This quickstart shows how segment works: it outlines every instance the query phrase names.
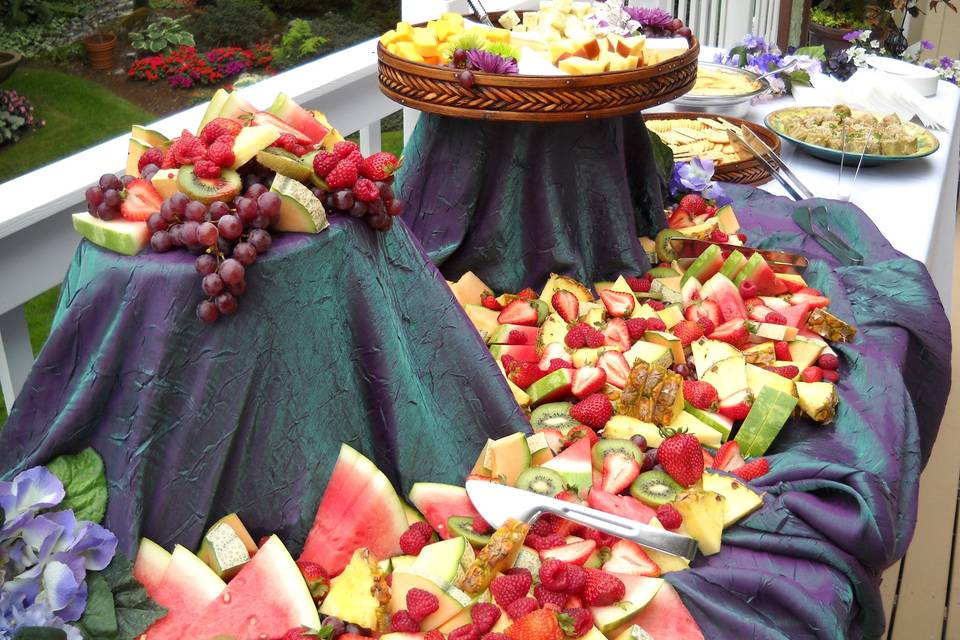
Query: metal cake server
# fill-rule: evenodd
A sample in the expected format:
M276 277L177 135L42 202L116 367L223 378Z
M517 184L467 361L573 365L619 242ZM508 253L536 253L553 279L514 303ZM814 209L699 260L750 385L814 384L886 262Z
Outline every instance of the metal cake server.
M808 265L808 260L803 256L781 251L756 249L756 248L689 238L676 237L669 240L680 264L686 267L691 263L712 245L719 246L724 255L737 251L748 258L755 253L762 255L773 271L778 273L793 274L800 274Z
M468 480L465 485L469 498L482 517L495 528L501 526L510 518L529 523L544 513L550 513L617 537L623 538L652 549L691 560L696 556L697 544L693 538L653 527L622 517L580 505L487 481Z

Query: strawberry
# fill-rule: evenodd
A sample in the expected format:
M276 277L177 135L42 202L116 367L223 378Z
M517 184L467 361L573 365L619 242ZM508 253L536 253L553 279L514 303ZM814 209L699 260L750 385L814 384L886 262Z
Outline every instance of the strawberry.
M760 307L766 310L764 314L769 311L769 308L765 306L762 299L757 297L744 298L744 304L746 311L747 309L748 314L752 314L756 308ZM757 320L761 320L764 318L762 316Z
M811 309L816 308L821 308L829 306L830 302L829 298L820 295L807 293L802 288L800 292L792 294L790 301L792 305L807 304Z
M666 326L663 320L659 318L647 318L647 323L646 321L648 331L666 331Z
M658 507L656 511L656 516L658 520L666 530L676 530L683 524L683 518L679 511L669 502Z
M332 171L329 172L325 179L330 189L352 188L357 181L358 177L357 167L353 164L347 161L341 160Z
M437 611L439 607L439 601L436 595L422 589L414 588L409 590L406 595L406 601L407 609L412 617L419 623L431 614Z
M602 389L606 382L607 378L605 370L601 368L592 366L585 366L573 371L571 391L575 397L582 399Z
M794 365L787 365L783 366L775 366L767 367L767 370L789 379L793 379L797 377L800 372L799 368Z
M135 179L126 186L123 200L120 208L123 219L133 221L146 221L152 213L159 211L163 203L163 199L150 180L142 179Z
M326 636L319 630L314 630L307 627L297 627L287 630L280 640L317 640Z
M361 162L360 169L361 175L373 181L381 181L386 179L392 175L399 165L398 160L392 153L381 151L366 158Z
M485 634L490 631L502 615L500 608L494 604L487 602L481 602L474 605L470 612L471 619L473 623L477 627L481 634Z
M616 542L618 538L592 528L583 528L582 535L585 539L596 541L597 548L605 547L609 547ZM574 589L572 585L569 592L579 592L579 589L582 589L582 584L580 584L578 589ZM577 567L583 571L583 567Z
M294 146L298 144L298 140L297 137L290 133L281 133L275 141L269 146L289 150Z
M837 356L831 353L822 353L817 360L817 365L824 370L836 371L839 366L839 361Z
M542 369L542 360L538 367L547 374L548 374L562 368L574 369L575 367L568 361L558 358L554 358L550 360L546 369Z
M769 462L765 457L761 457L752 460L732 472L742 479L747 481L751 481L764 475L769 471Z
M586 579L582 594L583 602L589 606L606 606L614 604L623 600L625 593L625 585L620 579L613 575L597 569L587 569Z
M496 311L500 311L504 308L497 299L497 298L490 294L486 293L481 295L481 305L486 308Z
M640 278L633 276L625 278L629 287L635 292L645 293L649 292L652 284L652 280L648 278Z
M355 152L359 152L359 146L355 143L351 141L341 141L336 143L333 149L333 153L342 160L342 159L346 158Z
M680 229L691 226L694 224L690 213L682 209L678 208L668 217L668 227L674 229Z
M640 466L635 458L612 454L603 457L601 490L614 494L618 494L625 490L636 479L640 472Z
M691 380L685 380L683 383L683 396L685 401L690 403L694 407L698 409L710 411L716 411L718 400L718 394L716 388L711 384L707 382Z
M516 324L526 326L536 326L538 319L537 307L526 300L516 299L508 304L498 315L498 322L501 324Z
M478 628L474 624L470 623L453 629L448 635L448 640L480 640L481 634Z
M150 148L142 155L138 161L138 173L142 174L143 168L149 164L153 164L159 167L163 164L164 152L161 148Z
M520 363L515 357L509 354L505 354L501 356L501 363L503 367L505 372L510 373L517 369Z
M566 323L575 322L579 316L579 300L572 292L565 290L557 290L553 295L551 299L551 304L554 309Z
M200 139L203 143L208 145L215 141L223 136L228 136L235 137L242 131L243 127L240 121L230 118L218 117L206 124L200 132Z
M820 367L815 366L811 366L804 369L801 373L801 380L808 383L817 382L822 381L824 372Z
M495 578L491 583L489 588L495 601L501 608L505 608L517 600L527 595L532 583L532 578L529 572L523 573L517 573L510 575L502 575Z
M746 234L742 233L737 233L736 235L741 242L742 243L747 243L747 238Z
M537 600L532 597L523 597L513 602L503 609L512 620L517 620L540 608Z
M418 555L421 549L428 544L432 540L434 532L430 525L425 522L416 522L407 529L401 536L399 540L399 544L404 554L409 555Z
M368 203L374 202L381 198L378 187L370 180L366 178L358 178L355 183L352 189L354 196L361 201Z
M508 335L507 340L507 344L512 345L524 345L528 344L528 340L527 335L522 332L518 330L511 330Z
M667 428L661 428L661 432L665 438L657 450L657 461L666 473L683 487L689 487L699 481L703 474L704 463L699 441L694 435L688 433L684 430L675 430Z
M792 360L788 342L784 341L776 341L774 345L775 355L776 360L781 361L788 361Z
M481 637L480 640L510 640L509 636L502 633L496 632L488 632ZM428 633L424 640L444 640L442 635L439 631L435 630L432 633L438 634L439 638L430 638Z
M598 348L604 345L606 342L605 335L593 327L589 327L585 334L585 346L591 348Z
M196 177L207 179L215 179L220 177L222 170L220 166L216 162L202 158L197 160L194 165L194 173Z
M629 350L632 343L630 337L626 321L621 318L610 318L607 323L602 332L604 339L604 344L624 351Z
M296 563L303 577L314 600L318 602L324 598L329 589L330 580L329 575L325 569L320 565L316 563L305 561L297 561Z
M643 318L631 318L626 320L626 324L631 342L635 342L641 339L647 329L647 321Z
M329 174L336 167L339 162L339 158L334 153L321 150L314 157L312 162L314 173L322 179L325 179Z
M747 416L751 408L751 404L743 399L737 402L725 404L721 403L719 407L719 413L724 416L732 420L744 420Z
M519 364L509 375L510 379L521 389L526 389L546 375L546 373L538 367L536 363L525 362Z
M787 318L782 314L777 311L770 311L764 319L764 322L772 324L785 325L787 324Z
M636 302L635 296L631 293L627 293L604 288L599 294L601 299L610 315L614 317L627 317L633 312Z
M547 609L539 609L523 616L505 630L505 634L512 640L562 640L563 634L554 611Z
M649 556L646 551L634 542L626 540L617 540L610 548L610 559L602 566L606 572L649 577L656 577L660 575L660 568Z
M579 422L596 430L602 429L613 414L613 407L611 401L604 395L600 393L595 393L573 405L570 410L570 416Z
M719 305L716 301L709 300L703 300L698 303L692 304L687 308L685 315L687 320L698 321L701 319L706 319L710 321L715 328L722 323L722 316ZM704 334L709 335L713 330L707 331L705 327Z
M566 593L549 590L541 584L534 587L534 595L541 607L548 608L548 607L558 611L562 609L566 602L567 598Z
M471 530L481 535L488 534L491 530L491 526L480 516L478 515L473 517L471 524Z
M826 369L822 370L823 379L830 382L835 383L839 382L839 376L838 371Z
M567 448L582 438L586 438L590 440L591 449L599 439L595 431L583 425L575 425L569 429L562 439L561 444L563 448Z
M749 342L750 336L744 320L740 319L734 319L719 325L709 336L710 339L726 342L738 348Z
M401 609L395 612L391 617L391 628L393 632L417 633L420 631L420 624L408 610Z
M708 239L713 242L722 243L727 243L729 240L729 235L723 232L718 229L715 229L709 233Z
M594 625L593 617L589 610L581 607L564 608L558 618L559 623L565 635L572 638L578 638L583 636L590 632Z
M675 325L670 331L678 338L679 338L683 347L687 347L693 342L701 338L704 334L703 327L695 321L683 320Z
M680 201L678 207L686 211L692 216L697 216L705 214L707 205L703 197L698 194L687 194Z
M235 155L233 149L235 138L231 136L224 136L217 139L208 146L207 151L207 159L213 162L220 167L225 167L229 168L235 161Z
M529 288L525 288L516 294L518 298L525 300L533 300L539 298L536 292Z
M576 325L567 332L564 339L566 346L574 349L583 348L586 344L587 329L586 325Z
M721 446L714 459L713 468L725 471L733 471L742 466L745 462L740 451L739 443L734 440L729 440Z
M598 358L597 366L606 372L606 382L620 389L623 389L629 376L631 368L627 360L621 352L613 350L603 352Z

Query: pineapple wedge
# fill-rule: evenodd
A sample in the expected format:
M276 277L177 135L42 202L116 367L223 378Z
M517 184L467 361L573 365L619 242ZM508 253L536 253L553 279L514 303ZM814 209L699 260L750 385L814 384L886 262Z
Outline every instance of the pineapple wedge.
M759 508L763 503L762 495L754 491L740 480L733 477L724 475L706 470L702 479L704 491L717 493L725 498L724 505L724 529Z
M588 302L594 299L592 294L587 287L578 281L570 277L556 274L552 274L541 293L540 299L550 305L553 294L558 290L565 289L573 293L581 302Z
M338 618L372 630L385 631L389 629L389 614L386 606L390 600L390 589L383 576L376 558L364 547L355 551L349 563L342 573L331 580L330 589L319 610L321 614Z
M819 308L813 310L807 320L807 328L822 337L833 342L851 342L854 338L857 332L856 328L838 318L824 309Z
M468 594L475 597L485 591L491 582L500 572L513 566L520 551L529 529L529 525L510 518L504 525L495 531L487 545L476 554L476 558L457 583L458 587Z
M835 386L832 382L815 382L811 383L797 382L796 388L799 399L799 408L807 415L816 421L825 424L830 423L835 416L838 399Z
M725 515L725 497L712 491L684 491L674 501L674 505L683 517L687 533L697 541L700 551L704 555L712 555L719 552L721 545L721 537L724 525Z

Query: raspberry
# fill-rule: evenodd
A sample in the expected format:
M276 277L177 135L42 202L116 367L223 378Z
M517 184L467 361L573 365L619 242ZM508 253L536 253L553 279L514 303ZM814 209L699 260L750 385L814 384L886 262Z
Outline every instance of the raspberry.
M824 380L829 382L836 383L839 381L839 375L837 371L833 370L823 369L822 374Z
M594 329L588 333L586 337L586 346L590 348L597 348L603 346L605 342L605 336L599 331Z
M305 155L308 151L307 147L296 142L286 147L288 151L299 157Z
M161 168L164 157L164 150L157 148L150 148L140 158L138 161L138 172L142 174L143 168L149 164L153 164Z
M470 614L472 622L478 629L481 634L489 632L497 622L501 615L501 611L499 607L491 603L477 603L471 610Z
M326 177L326 182L331 189L348 188L352 188L357 181L358 177L357 167L349 162L341 160L331 172Z
M421 549L429 543L433 536L433 530L430 525L424 522L417 522L410 526L401 536L399 542L402 552L407 555L418 555Z
M651 280L646 278L630 276L625 278L626 281L631 290L635 292L649 292L651 285Z
M476 533L483 535L488 533L492 530L490 526L480 515L474 517L471 525L471 529Z
M316 175L323 179L336 167L339 162L339 158L333 153L326 151L320 151L314 156L313 163L313 169Z
M557 517L551 514L543 514L530 526L529 534L537 535L541 537L549 535L557 531L559 524Z
M666 326L663 320L659 318L648 318L646 323L647 325L647 330L654 331L666 331Z
M558 592L565 592L568 588L566 566L565 562L552 558L544 561L539 570L540 583L547 589Z
M592 528L585 528L582 534L583 538L593 540L597 543L597 547L610 547L617 541L616 537ZM569 592L576 592L577 590L571 585ZM582 567L570 564L568 568L572 570L572 567L576 566L582 570Z
M566 576L568 585L567 594L577 594L581 593L584 587L586 579L586 571L582 566L573 564L568 564L566 568ZM590 530L606 538L603 545L608 547L612 545L616 538L607 534L591 529L587 532L586 537L590 538ZM592 538L597 540L598 546L601 546L598 538Z
M231 167L236 159L233 149L235 139L229 136L220 137L210 145L207 150L207 159L222 167Z
M391 616L391 629L396 632L416 633L420 631L420 623L406 610L399 610Z
M528 339L526 334L519 330L511 330L508 335L507 340L507 344L512 345L524 345L528 344Z
M764 321L767 323L781 325L787 325L787 318L782 314L776 311L771 311L765 316Z
M180 166L176 159L174 155L172 144L164 153L163 158L161 166L160 164L161 169L169 169L176 168Z
M480 640L481 633L474 624L470 623L457 628L451 631L448 635L448 640Z
M491 632L483 635L480 640L511 640L509 637L502 633L495 633ZM424 638L424 640L434 640L429 638Z
M375 184L370 180L366 178L358 178L353 187L353 192L356 198L364 202L374 202L380 198L379 190Z
M283 133L269 146L281 148L287 150L293 145L298 144L297 138L293 134L287 133Z
M205 157L206 153L206 148L202 141L194 136L189 131L184 130L180 138L173 142L171 148L175 160L180 164L192 164L196 161Z
M777 341L774 345L776 360L783 361L788 361L793 360L789 350L789 344L785 341Z
M647 303L654 311L661 311L665 309L666 305L662 302L658 300L648 300Z
M205 144L210 144L225 135L236 137L243 128L241 123L235 120L224 118L215 118L202 128L200 135L200 140Z
M584 347L586 343L586 334L584 330L584 325L577 325L568 331L564 339L566 346L573 349L576 349Z
M490 591L496 603L502 608L506 608L513 603L527 595L531 585L532 581L530 574L517 573L510 575L503 575L499 576L492 581L490 585Z
M837 356L831 353L825 353L820 355L817 361L817 364L820 368L825 370L836 371L839 366L839 361Z
M435 629L427 632L424 636L423 640L444 640L444 636L440 631Z
M749 280L745 280L740 283L739 287L739 291L742 298L746 300L746 299L756 297L758 292L758 288L754 282Z
M539 536L531 538L529 534L524 543L537 551L541 551L566 545L566 538L556 533L545 536Z
M539 585L534 588L534 594L541 607L545 608L550 607L558 610L562 609L566 602L567 597L565 593L550 590L542 585Z
M204 159L198 159L194 165L194 174L199 178L215 179L220 177L221 173L221 167L216 163L212 161Z
M351 141L343 141L336 143L332 151L338 158L342 159L347 157L355 151L359 152L359 148L357 144Z
M361 152L357 150L348 155L347 157L342 159L343 162L348 162L352 164L356 167L359 175L359 169L363 162L363 157Z
M680 527L683 522L683 518L679 511L671 504L667 503L659 506L656 511L656 517L663 527L668 530L674 530Z
M636 341L642 338L647 328L647 321L643 318L631 318L625 321L631 341Z
M729 235L717 229L715 229L709 234L708 239L714 242L723 243L727 243L729 240Z
M811 383L814 382L820 382L823 378L824 370L816 366L811 366L804 369L801 373L801 378L803 382Z
M705 316L701 316L695 321L702 327L704 335L708 335L713 332L716 328L715 323L709 317Z
M566 619L559 622L564 629L566 635L577 638L585 635L590 631L594 624L592 615L589 610L582 608L566 608L561 613L569 618L569 630L565 625Z
M431 614L437 611L439 607L439 601L436 595L424 590L418 588L414 588L409 590L406 596L406 602L407 608L410 613L417 622L421 622Z
M596 569L588 569L585 584L583 591L583 600L589 606L607 606L623 600L625 593L625 585L620 579L613 575Z
M741 242L745 244L747 242L747 238L746 234L742 233L737 233L736 235Z
M510 619L516 620L540 608L537 599L530 597L524 597L513 602L504 609Z

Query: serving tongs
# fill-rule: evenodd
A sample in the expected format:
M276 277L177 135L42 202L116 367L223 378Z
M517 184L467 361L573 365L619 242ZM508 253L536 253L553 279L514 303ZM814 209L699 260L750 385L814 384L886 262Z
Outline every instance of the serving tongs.
M817 206L812 210L808 207L797 208L792 214L792 218L795 223L845 266L857 266L862 265L864 261L863 256L850 245L831 230L829 226L827 209L822 206Z
M480 1L481 0L466 0L471 9L478 18L480 22L489 27L493 27L494 25L487 12Z
M793 199L799 201L815 197L813 193L809 190L789 168L779 155L775 152L755 133L745 125L739 127L722 118L718 119L728 128L729 132L741 146L745 148L761 162L773 178L779 182Z
M673 237L669 241L680 265L686 268L698 257L712 245L717 245L720 249L722 255L726 256L734 251L738 251L747 258L758 252L770 266L774 272L788 274L800 274L808 265L808 260L803 256L786 252L770 250L764 250L743 246L682 237Z

